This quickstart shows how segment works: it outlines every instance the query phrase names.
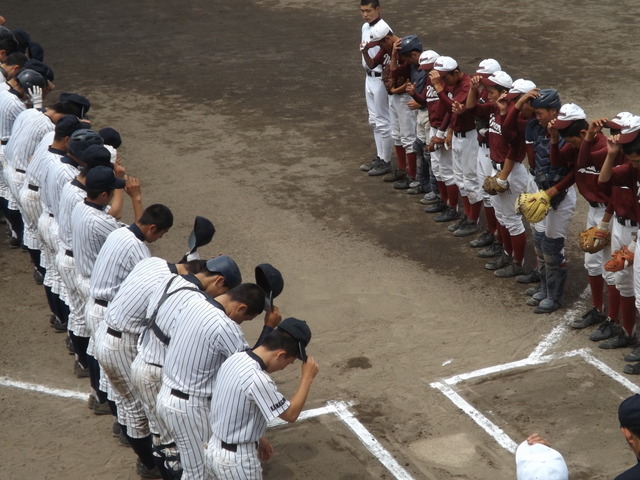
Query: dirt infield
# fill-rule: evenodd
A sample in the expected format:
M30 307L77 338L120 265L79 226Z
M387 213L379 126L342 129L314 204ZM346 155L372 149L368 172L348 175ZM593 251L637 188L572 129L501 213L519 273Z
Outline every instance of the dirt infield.
M212 218L218 232L205 254L225 253L234 256L248 281L256 264L269 261L283 272L286 286L278 304L284 313L308 320L314 335L309 350L321 364L306 408L320 408L330 401L348 401L355 416L414 479L514 479L514 457L429 383L458 374L526 358L555 325L567 321L564 311L537 317L524 304L524 287L492 276L463 240L455 239L423 212L415 197L393 191L386 184L361 174L357 166L373 156L374 146L366 118L358 47L360 24L357 3L329 0L322 3L282 0L219 2L165 0L161 2L33 2L4 3L0 11L10 28L25 28L45 49L45 61L55 69L57 91L76 91L90 97L95 127L113 126L123 133L123 159L130 173L143 181L143 203L164 202L175 212L175 228L152 248L154 254L176 261L186 250L186 239L196 214ZM640 46L630 19L638 12L637 2L540 2L515 7L488 0L479 12L466 3L428 4L416 1L386 2L383 14L397 34L418 33L427 47L454 57L468 72L482 59L493 55L514 78L529 77L542 87L557 87L564 102L578 102L591 118L625 111L640 112L638 85L640 65L633 63ZM617 428L616 408L629 391L577 357L458 384L459 394L518 442L537 430L564 454L575 479L608 479L635 462ZM93 416L82 401L0 386L1 479L136 479L133 451L118 445L111 435L111 419ZM3 338L0 375L19 381L88 393L88 381L75 379L62 337L48 327L44 294L33 282L27 254L10 249L0 241L0 326ZM394 478L338 418L326 415L269 431L277 452L265 468L266 479L343 479ZM586 310L580 296L587 282L575 239L584 222L585 204L581 199L567 250L571 261L567 309ZM551 349L554 353L594 346L583 332L565 331ZM594 356L620 372L623 352L593 349ZM291 395L297 387L297 368L275 375L285 394ZM258 336L259 319L243 328L250 343Z

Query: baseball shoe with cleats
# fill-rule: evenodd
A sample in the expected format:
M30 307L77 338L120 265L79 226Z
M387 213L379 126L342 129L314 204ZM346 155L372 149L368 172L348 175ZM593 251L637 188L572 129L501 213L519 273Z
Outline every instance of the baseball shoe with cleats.
M452 233L458 229L459 228L460 228L468 222L468 218L467 217L463 215L461 219L457 222L448 226L447 230Z
M624 361L631 362L640 362L640 346L635 348L632 351L624 357Z
M34 268L33 275L34 280L37 285L42 285L44 280L43 274L39 272L37 268Z
M524 284L537 283L541 282L540 281L540 277L539 273L537 269L534 269L529 272L522 275L520 275L516 278L516 282Z
M436 203L440 200L439 199L438 195L433 192L428 192L430 193L425 194L423 198L418 201L422 204L427 205L431 205Z
M19 238L11 237L9 240L9 247L12 249L16 249L20 247L21 246L21 242L17 239Z
M387 174L391 171L391 164L379 159L379 161L366 173L370 176L379 176Z
M636 375L640 374L640 363L636 363L634 364L628 364L623 367L623 372L627 374L634 375Z
M532 286L534 287L530 287L525 290L525 295L532 297L537 293L538 293L541 291L540 286Z
M531 297L526 300L525 304L532 307L536 307L539 305L540 301L537 300L532 297Z
M383 181L388 183L395 182L401 180L405 177L405 172L397 168L394 168L390 173L383 178Z
M112 426L112 436L116 438L118 438L121 432L122 432L120 424L116 421L115 420Z
M70 336L66 336L65 339L65 343L67 350L68 354L73 355L75 355L75 350L73 344L73 343L69 337Z
M445 210L443 210L441 214L435 217L434 220L439 223L448 222L459 219L461 214L456 210L452 207L448 206Z
M563 306L561 304L547 297L540 301L539 305L534 309L534 314L544 314L551 313L557 310Z
M378 162L379 158L377 156L369 162L363 164L359 167L361 171L366 172L370 171L373 167L377 160Z
M143 479L161 479L162 475L158 467L155 465L153 469L149 469L138 459L136 463L136 473Z
M510 256L503 252L502 252L498 258L491 262L485 264L485 269L495 271L508 266L512 261Z
M516 276L524 272L524 268L516 263L515 262L503 268L494 271L494 276L502 278L507 278Z
M503 251L503 246L499 243L495 242L490 245L486 247L478 252L477 256L481 258L492 258L501 255Z
M473 248L481 248L486 247L490 245L494 242L495 238L489 231L484 231L480 236L473 240L469 241L469 246Z
M410 181L409 188L414 188L421 187L421 182L416 179L411 179Z
M411 187L411 182L409 187L406 191L406 193L411 195L415 195L419 194L423 192L421 184L416 187Z
M476 223L470 220L467 221L452 233L456 237L466 237L472 235L476 233L480 230L480 226Z
M626 331L622 327L618 326L618 333L613 337L599 343L597 347L604 349L613 349L629 347L637 344L637 337L628 335Z
M410 183L410 179L405 174L404 178L401 179L397 181L393 184L393 188L397 190L405 190L409 188Z
M99 401L94 401L92 409L95 415L111 415L112 413L111 409L106 401L102 403L98 402Z
M611 318L607 318L600 326L589 335L589 340L596 342L609 339L618 334L617 325Z
M607 317L595 307L593 307L580 318L575 320L571 323L571 327L575 329L581 329L604 322Z
M77 378L88 378L90 375L88 368L85 368L80 365L78 361L74 361L74 373Z
M53 326L57 319L59 321L56 316L55 314L51 313L49 317L49 322L50 326Z
M56 333L63 333L67 332L67 323L65 322L63 323L57 316L52 326L53 328Z
M120 431L120 432L117 437L117 441L120 446L127 447L131 448L131 445L127 437L123 431Z
M424 211L427 213L438 213L443 212L448 208L446 204L438 200L437 202L425 208Z

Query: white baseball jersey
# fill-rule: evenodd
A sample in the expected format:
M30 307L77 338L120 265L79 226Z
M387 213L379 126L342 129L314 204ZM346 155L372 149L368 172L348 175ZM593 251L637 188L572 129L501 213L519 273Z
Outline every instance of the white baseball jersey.
M371 36L370 32L372 27L367 21L362 25L361 34L361 41L364 43L371 43ZM377 55L380 50L380 46L375 46L369 49L368 53L371 58L373 58ZM382 65L380 64L375 67L372 71L382 73ZM362 62L363 68L367 71L371 71L365 61L362 57Z
M171 275L162 281L151 296L145 318L151 319L151 323L144 331L140 338L138 346L139 355L145 363L154 365L163 366L165 362L167 348L174 333L176 324L186 306L199 297L205 298L202 285L194 275Z
M275 383L266 371L266 367L261 359L250 350L233 354L220 368L212 400L210 416L212 433L214 437L230 444L244 444L258 441L264 435L269 421L276 418L289 408L290 402L279 392Z
M226 315L222 306L213 300L209 302L203 300L192 303L184 309L167 350L163 373L163 384L169 387L190 395L205 397L211 396L218 370L224 361L233 354L248 348L241 327Z
M76 178L65 184L60 195L60 202L57 219L58 227L58 234L60 242L60 251L72 250L72 214L76 205L84 201L86 197L86 187L78 180Z
M144 242L144 237L137 224L133 224L128 227L122 227L109 234L96 260L91 277L90 294L94 299L110 302L126 277L140 261L152 255Z
M158 257L150 257L142 260L137 264L125 279L105 312L104 320L108 326L117 331L139 334L145 329L144 323L147 317L147 310L151 297L161 283L172 274L176 272L175 266Z
M46 134L37 146L31 159L26 169L25 187L29 184L39 187L44 183L50 162L55 161L59 161L61 157L67 154L63 151L51 147L56 132L51 132Z
M16 169L25 170L30 158L32 157L37 146L47 132L54 131L55 126L49 117L39 110L34 108L25 110L18 115L15 121L12 129L11 136L6 146L4 151L7 163Z
M20 98L19 93L12 89L0 91L0 140L6 141L10 138L14 122L20 113L26 110L26 106Z
M41 185L41 199L43 199L50 213L52 212L56 221L59 214L60 196L64 185L68 183L80 173L78 164L68 156L62 156L59 162L54 162L50 165L46 175L46 182Z
M72 215L72 248L74 255L76 268L79 274L84 277L90 278L94 268L95 262L102 247L110 233L118 229L120 225L113 217L107 214L104 207L85 200L75 206Z

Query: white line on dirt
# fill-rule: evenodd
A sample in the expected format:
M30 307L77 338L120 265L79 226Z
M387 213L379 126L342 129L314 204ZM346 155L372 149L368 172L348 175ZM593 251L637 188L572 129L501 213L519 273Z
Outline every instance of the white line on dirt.
M470 417L484 430L500 444L504 448L510 452L515 453L517 445L505 432L465 400L449 386L439 382L433 382L430 386L441 391L446 396L459 408Z
M347 408L354 404L350 402L328 402L326 406L303 411L298 418L299 421L333 413L354 433L372 455L398 480L412 480L412 478L398 463L391 455L375 438L354 416ZM36 384L12 380L3 376L0 380L0 386L15 388L54 396L84 400L88 399L88 394L71 390L54 388ZM288 423L278 419L269 423L269 427L276 427Z
M603 373L619 383L634 393L640 393L640 387L609 367L609 366L597 359L590 353L590 349L583 349L578 353L587 362L595 367Z

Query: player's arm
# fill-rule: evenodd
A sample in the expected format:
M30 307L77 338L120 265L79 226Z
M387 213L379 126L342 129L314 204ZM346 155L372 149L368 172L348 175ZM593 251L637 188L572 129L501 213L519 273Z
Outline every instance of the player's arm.
M621 148L619 143L617 143L617 136L607 138L607 155L601 169L598 180L598 184L608 183L611 179L612 173L612 169L615 163L616 158Z
M253 348L260 346L264 341L267 335L277 327L281 321L282 317L278 307L274 305L271 310L265 313L264 324L263 328L260 335Z
M302 410L306 401L313 381L317 373L319 368L318 364L313 357L308 357L306 362L301 365L301 377L300 384L296 392L290 400L290 406L278 417L284 421L291 423L296 421Z
M125 188L125 192L130 196L134 213L134 222L138 220L142 215L144 209L141 198L141 187L140 182L137 178L128 176L127 175Z
M108 213L117 220L121 219L122 209L123 205L124 193L122 189L116 189L111 203L111 207ZM120 165L114 165L114 173L117 178L125 179L125 169Z

